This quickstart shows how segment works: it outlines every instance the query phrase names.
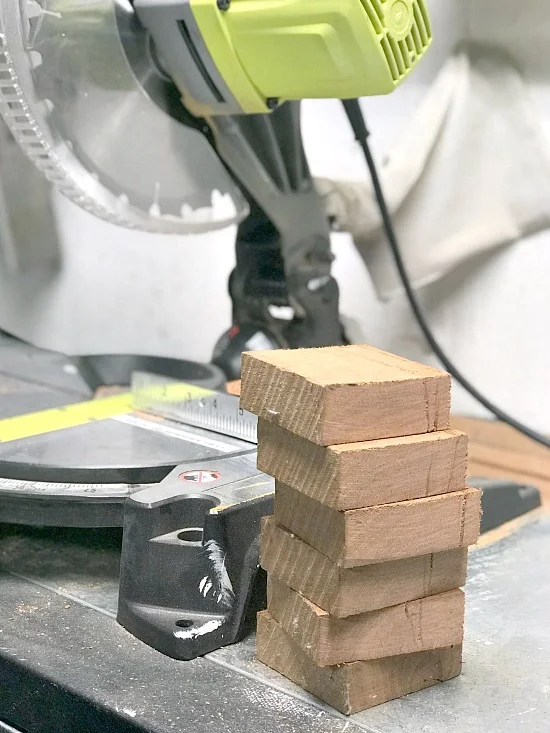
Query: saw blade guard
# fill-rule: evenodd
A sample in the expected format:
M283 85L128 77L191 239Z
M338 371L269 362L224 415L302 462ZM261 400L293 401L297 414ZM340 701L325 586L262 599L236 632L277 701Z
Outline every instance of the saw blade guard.
M0 7L0 111L19 144L44 175L68 198L94 215L120 226L147 231L179 234L198 233L222 228L242 220L248 213L247 201L216 155L198 121L190 118L181 103L179 93L156 59L154 51L128 0L2 0Z

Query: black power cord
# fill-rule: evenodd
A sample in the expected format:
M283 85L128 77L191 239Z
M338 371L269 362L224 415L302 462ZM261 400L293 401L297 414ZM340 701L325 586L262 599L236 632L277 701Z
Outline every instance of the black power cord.
M427 342L441 363L454 379L482 405L496 417L538 443L550 448L550 439L520 422L495 405L474 387L470 382L458 369L442 349L434 335L423 313L410 281L380 181L376 165L373 158L368 141L369 133L358 99L343 100L345 111L357 141L361 148L371 175L374 190L383 223L384 228L396 266L408 300L416 320Z

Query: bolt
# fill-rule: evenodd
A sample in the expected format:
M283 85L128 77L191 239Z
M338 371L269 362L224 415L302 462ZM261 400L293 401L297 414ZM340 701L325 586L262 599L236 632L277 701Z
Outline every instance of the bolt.
M226 11L230 8L231 0L217 0L217 6L220 10L225 12Z
M279 99L274 97L273 97L266 99L266 106L271 110L275 110L279 105Z

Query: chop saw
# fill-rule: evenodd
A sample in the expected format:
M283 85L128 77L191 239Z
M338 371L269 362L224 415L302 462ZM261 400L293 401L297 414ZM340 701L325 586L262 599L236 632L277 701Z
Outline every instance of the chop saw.
M422 0L2 0L0 8L0 112L18 143L44 175L64 194L89 213L122 227L169 234L190 234L237 225L237 264L230 280L234 324L218 343L214 360L228 376L239 376L242 350L337 344L345 342L338 311L338 287L332 276L329 225L309 171L300 133L300 100L307 98L346 98L389 93L406 78L431 45L430 19ZM68 374L63 356L34 353L42 380L17 378L17 370L6 372L13 401L5 400L0 429L0 521L81 526L124 525L119 610L119 621L138 637L173 657L191 658L239 638L265 595L258 572L258 541L260 516L271 513L272 482L256 470L253 429L233 398L203 392L194 384L185 395L173 393L182 387L142 375L129 395L116 395L100 405L84 389L59 383L55 363ZM55 370L55 383L43 384L48 369ZM5 357L14 345L4 342L0 348Z
M425 0L128 0L4 0L0 13L0 111L18 142L48 179L79 206L109 222L141 230L181 234L206 231L237 224L237 264L230 281L234 325L216 347L215 360L231 379L239 376L241 351L257 348L331 345L345 341L338 314L338 288L331 274L329 227L321 200L315 192L301 140L299 100L306 98L346 98L389 93L403 81L426 53L432 38Z

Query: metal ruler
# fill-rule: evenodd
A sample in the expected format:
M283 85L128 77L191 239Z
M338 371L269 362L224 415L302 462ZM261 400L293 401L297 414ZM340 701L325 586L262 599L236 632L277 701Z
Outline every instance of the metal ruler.
M142 372L135 372L132 381L132 409L177 422L233 437L252 443L257 443L257 417L239 407L239 397L209 390L160 376Z

